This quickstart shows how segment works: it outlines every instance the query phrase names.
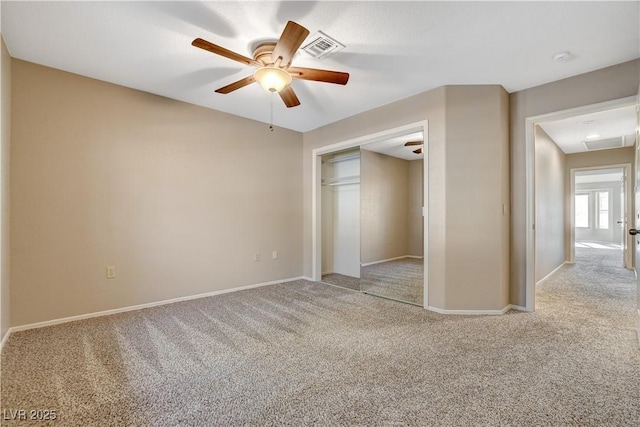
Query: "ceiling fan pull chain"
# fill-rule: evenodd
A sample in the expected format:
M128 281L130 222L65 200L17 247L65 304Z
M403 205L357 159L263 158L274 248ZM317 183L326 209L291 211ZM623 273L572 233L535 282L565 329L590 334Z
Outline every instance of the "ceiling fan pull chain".
M271 92L270 97L271 102L270 109L270 124L269 128L272 133L273 131L273 102L274 92Z

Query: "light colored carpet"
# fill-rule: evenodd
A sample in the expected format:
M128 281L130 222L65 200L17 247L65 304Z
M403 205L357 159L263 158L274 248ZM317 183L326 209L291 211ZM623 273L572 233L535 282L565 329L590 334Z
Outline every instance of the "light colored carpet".
M582 248L603 249L607 249L621 251L622 248L620 243L601 242L579 241L575 241L575 248Z
M595 257L582 268L567 265L538 289L538 309L534 314L513 312L503 316L448 316L431 313L417 307L317 283L300 281L12 334L2 354L1 409L54 409L59 417L54 425L75 426L110 425L144 426L327 425L415 425L444 426L492 425L546 426L637 426L640 422L640 356L634 330L635 286L632 272L611 266L611 260Z
M392 299L422 306L424 301L423 297L424 293L424 273L423 260L414 258L405 258L371 265L362 268L362 275L360 289L364 292L374 295L386 297Z

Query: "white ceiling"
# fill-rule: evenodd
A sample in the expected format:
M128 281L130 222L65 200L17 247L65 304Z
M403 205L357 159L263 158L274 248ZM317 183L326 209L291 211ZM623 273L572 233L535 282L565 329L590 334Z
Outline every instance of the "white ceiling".
M585 146L584 141L593 142L614 139L619 140L620 136L625 138L621 142L621 146L632 146L635 142L635 132L638 125L637 120L636 105L631 105L622 108L618 108L581 115L560 120L546 122L539 124L564 153L569 154L588 151Z
M412 133L387 139L380 141L367 143L359 147L363 150L372 151L390 156L399 158L410 161L413 160L423 159L424 155L412 152L421 146L404 146L405 143L411 141L423 141L423 132L415 132Z
M575 174L575 183L578 184L597 183L606 182L621 182L623 175L622 168L610 168L606 169L598 169L583 171L577 171Z
M337 2L319 1L297 2L156 2L152 1L134 2L53 2L2 1L1 29L11 55L17 58L265 122L270 121L270 95L254 84L225 95L213 93L215 89L251 74L252 68L191 46L191 41L197 36L249 57L257 41L278 38L288 20L296 21L314 33L321 30L346 45L344 50L321 61L299 54L293 65L350 72L351 76L347 86L295 80L293 84L302 106L286 109L278 97L274 101L274 124L299 131L307 131L382 105L447 84L500 84L511 92L639 58L639 2L404 2ZM553 61L553 54L570 50L571 56L565 61Z

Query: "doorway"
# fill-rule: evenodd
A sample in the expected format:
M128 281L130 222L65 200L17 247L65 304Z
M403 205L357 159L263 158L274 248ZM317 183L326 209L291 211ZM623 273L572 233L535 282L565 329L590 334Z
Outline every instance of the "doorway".
M598 168L571 169L572 190L571 195L573 208L571 218L572 235L570 261L579 263L581 258L588 258L596 250L606 250L618 252L618 265L631 269L633 265L629 236L626 232L626 226L631 215L630 209L631 205L629 181L631 165L623 165Z
M636 118L634 113L637 100L632 97L526 118L527 182L526 289L526 311L534 311L536 285L565 264L575 262L575 205L573 171L581 169L600 169L610 167L622 167L627 179L630 175L635 141ZM544 192L540 192L538 184L551 176L545 168L550 162L540 156L539 145L541 130L551 141L556 151L554 155L555 163L553 167L555 181L546 188L556 189L564 186L564 191L555 193L555 202L547 206L558 208L546 217L555 224L553 228L546 227L539 214L539 209L544 200ZM610 218L610 231L617 227L621 230L633 209L629 178L624 189L626 205L626 218ZM630 268L633 263L629 242L620 237L618 260ZM546 267L553 267L541 274L539 268L542 260L548 259L552 252L556 258ZM544 247L553 239L553 252ZM570 148L563 147L562 139L568 139ZM602 216L611 215L610 209L603 209ZM586 197L581 197L577 203L586 203ZM621 253L626 244L627 248L624 259ZM595 224L595 209L590 215ZM601 200L603 207L607 196L603 195ZM544 234L545 230L553 230L553 233ZM596 197L595 187L591 197Z

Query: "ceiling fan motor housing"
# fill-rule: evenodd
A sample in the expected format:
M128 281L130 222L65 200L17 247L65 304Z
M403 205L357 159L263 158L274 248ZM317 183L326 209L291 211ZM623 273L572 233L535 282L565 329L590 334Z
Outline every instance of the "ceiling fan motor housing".
M277 43L271 42L266 42L268 43L263 43L257 46L254 51L253 56L254 60L258 61L266 66L274 64L272 57L272 53ZM288 66L289 64L285 64Z

